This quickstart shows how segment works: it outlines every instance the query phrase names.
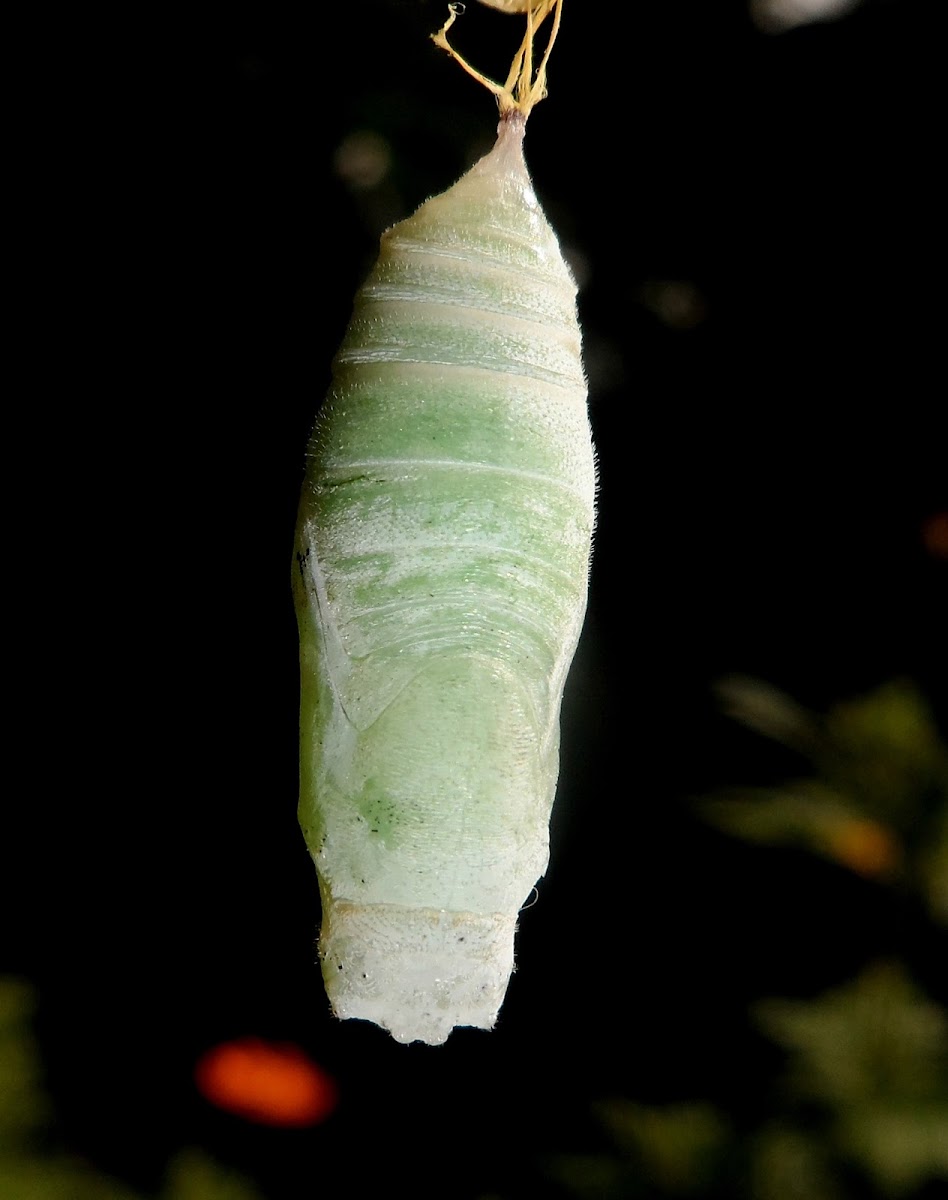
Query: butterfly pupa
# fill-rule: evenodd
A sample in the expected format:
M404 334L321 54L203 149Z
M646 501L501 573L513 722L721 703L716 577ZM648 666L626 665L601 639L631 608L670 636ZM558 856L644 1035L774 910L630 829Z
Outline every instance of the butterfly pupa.
M558 0L540 0L528 14L528 31L506 85L482 79L498 97L501 116L496 144L462 179L383 235L378 261L358 295L311 442L298 520L294 575L301 644L301 826L317 869L323 913L319 947L325 985L335 1015L373 1020L401 1041L443 1042L455 1026L493 1027L513 969L516 915L549 862L549 820L558 773L559 705L584 616L594 511L595 478L574 282L531 184L521 151L526 115L544 93L545 57L534 71L531 38L548 14L559 20ZM446 37L454 12L436 40L453 54Z

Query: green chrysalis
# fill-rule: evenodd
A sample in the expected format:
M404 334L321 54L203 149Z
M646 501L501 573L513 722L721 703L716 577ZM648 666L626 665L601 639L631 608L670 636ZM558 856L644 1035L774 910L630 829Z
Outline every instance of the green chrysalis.
M335 362L332 385L313 434L299 515L294 576L301 641L301 825L318 871L323 911L320 952L327 991L336 1015L374 1020L401 1041L443 1042L456 1024L492 1028L510 977L517 912L548 863L548 824L557 778L559 705L585 610L596 484L573 281L531 186L521 151L526 114L543 92L544 59L535 77L521 46L520 76L500 89L501 118L496 146L456 184L384 235L378 262L356 298L352 320ZM558 19L558 0L540 0L528 17L528 38L552 10Z

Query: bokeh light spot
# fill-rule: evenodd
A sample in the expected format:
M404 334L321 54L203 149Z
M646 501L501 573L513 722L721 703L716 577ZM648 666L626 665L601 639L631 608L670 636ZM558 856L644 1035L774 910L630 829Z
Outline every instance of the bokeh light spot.
M934 557L948 559L948 512L938 512L927 519L922 525L922 538L926 549Z
M377 187L389 173L392 163L391 148L385 138L375 132L360 130L349 134L338 147L334 156L335 173L355 191L367 191Z
M898 866L901 858L900 847L891 832L878 822L866 819L853 819L840 823L830 835L828 851L837 862L868 878L876 878L891 875Z
M751 16L759 28L768 33L777 33L813 22L831 21L845 16L857 7L861 0L750 0Z
M269 1043L257 1038L243 1038L209 1049L199 1060L195 1068L195 1081L199 1091L212 1104L247 1120L269 1125L299 1128L319 1123L329 1116L337 1104L338 1090L334 1080L295 1045Z

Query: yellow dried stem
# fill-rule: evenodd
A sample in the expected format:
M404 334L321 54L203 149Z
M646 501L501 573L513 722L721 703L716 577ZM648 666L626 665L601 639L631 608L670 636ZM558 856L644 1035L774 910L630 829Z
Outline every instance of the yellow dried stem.
M461 67L495 96L502 116L517 111L526 118L534 106L546 96L546 70L552 48L560 28L562 0L483 0L483 2L508 11L521 10L526 12L527 28L520 46L513 59L508 77L503 84L495 82L468 63L448 42L447 34L457 18L464 10L463 4L449 3L449 16L443 27L431 39L458 62ZM534 70L534 43L538 30L552 13L553 20L547 43L538 67Z
M480 2L488 6L507 12L525 12L530 6L531 0L480 0Z

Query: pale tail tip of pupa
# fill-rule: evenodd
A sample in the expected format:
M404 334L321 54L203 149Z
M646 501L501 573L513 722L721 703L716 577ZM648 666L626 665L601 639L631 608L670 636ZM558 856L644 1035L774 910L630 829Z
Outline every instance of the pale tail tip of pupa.
M384 1027L400 1043L420 1041L435 1045L444 1043L456 1025L488 1029L494 1027L513 968L516 917L412 908L395 905L363 905L326 901L320 937L320 954L326 990L337 1017L366 1019Z

